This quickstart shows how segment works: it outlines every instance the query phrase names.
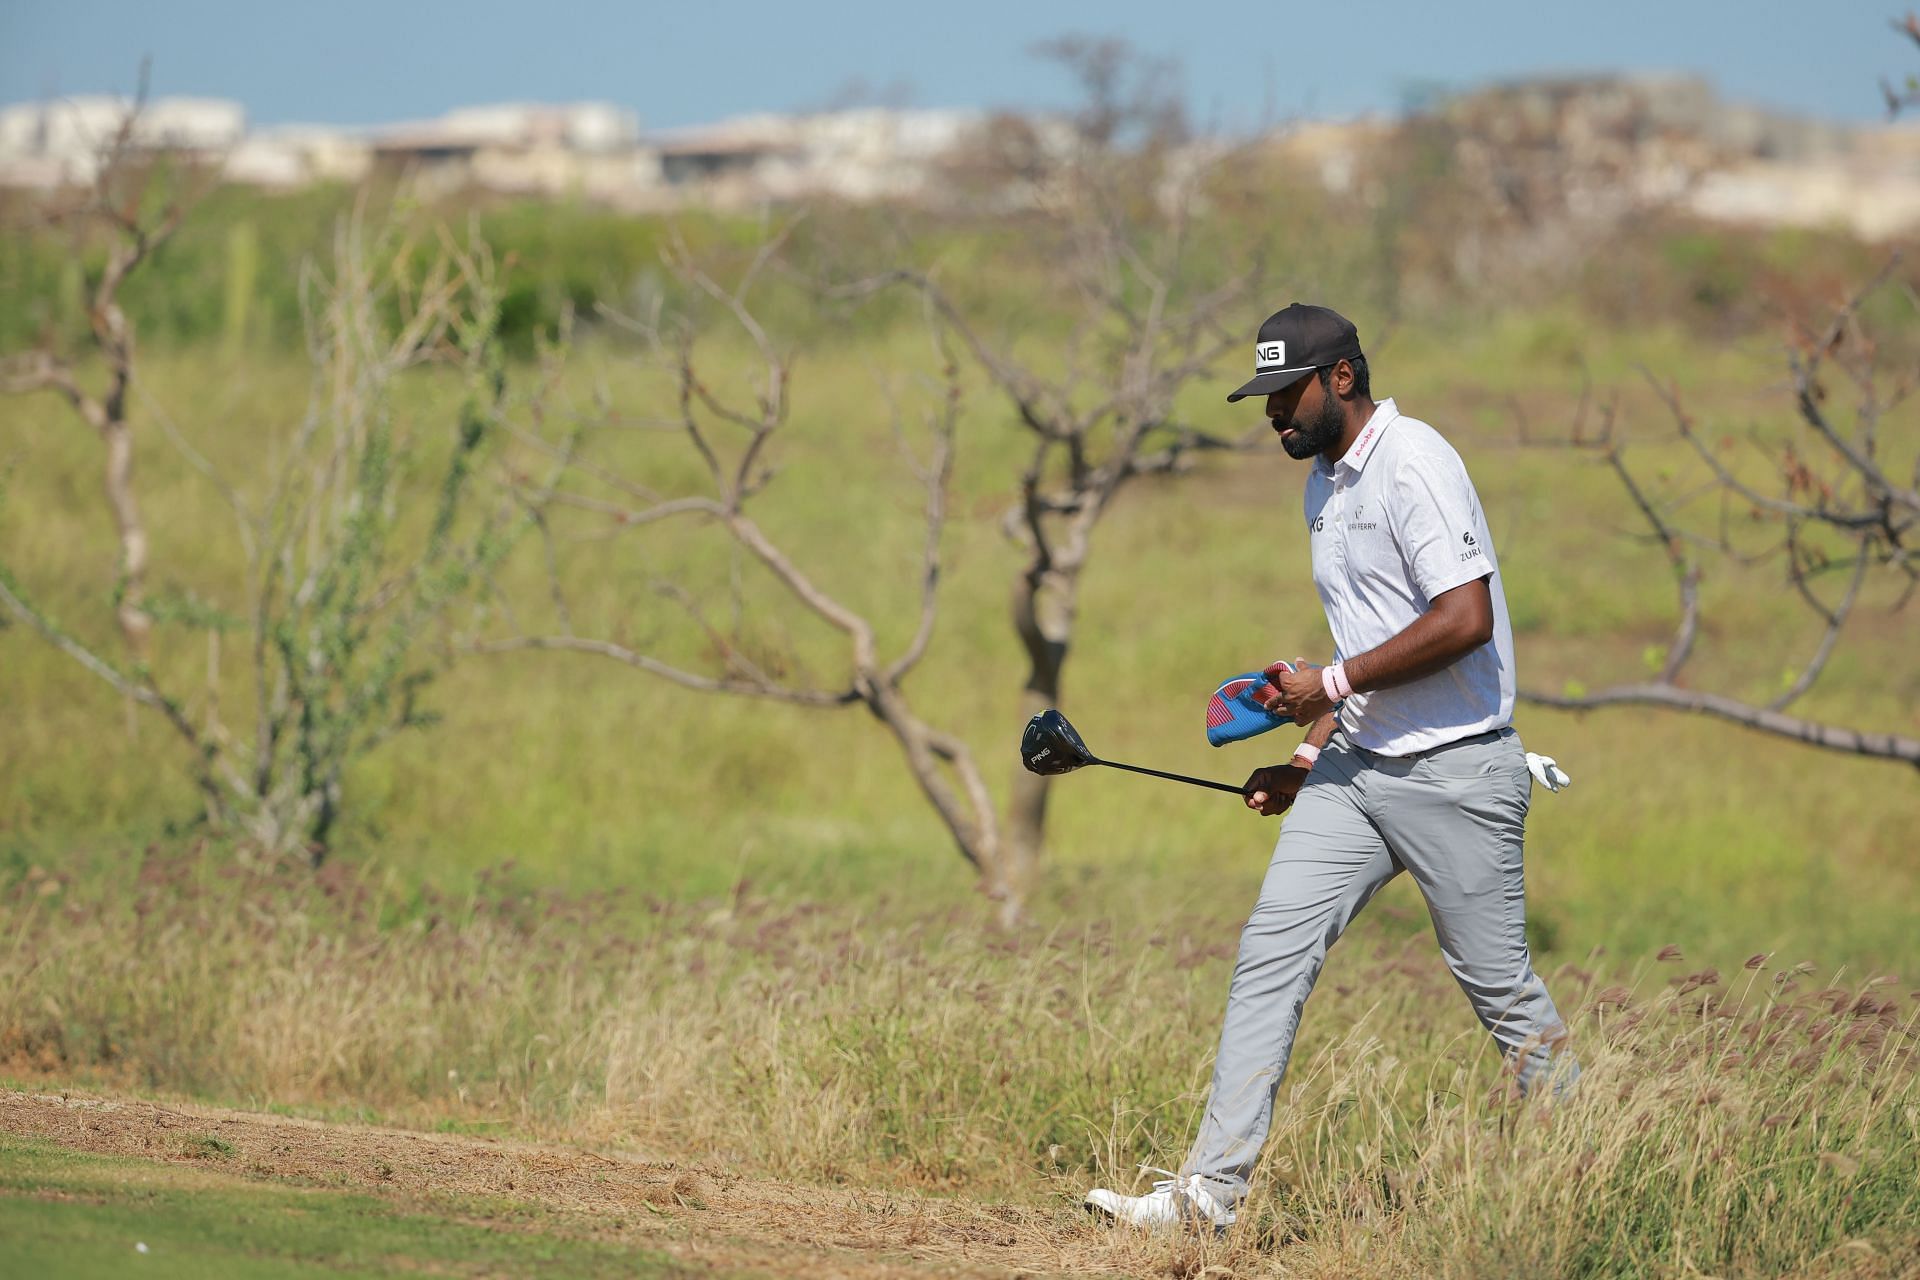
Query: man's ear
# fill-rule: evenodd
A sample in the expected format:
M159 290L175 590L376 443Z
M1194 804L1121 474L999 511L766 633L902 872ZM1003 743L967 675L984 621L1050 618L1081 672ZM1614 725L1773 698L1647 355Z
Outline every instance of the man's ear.
M1332 390L1339 399L1346 399L1352 395L1354 379L1354 370L1349 360L1343 359L1338 361L1331 372L1330 385Z

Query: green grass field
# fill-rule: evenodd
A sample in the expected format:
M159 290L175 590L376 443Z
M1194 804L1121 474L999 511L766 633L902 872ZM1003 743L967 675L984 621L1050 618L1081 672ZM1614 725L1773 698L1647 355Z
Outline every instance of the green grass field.
M512 860L527 884L583 890L621 884L672 896L718 893L742 877L836 896L910 872L936 902L965 894L965 876L886 740L861 716L702 697L586 656L512 655L458 661L430 695L445 724L395 742L354 773L343 853L456 889L478 869ZM1564 954L1666 943L1794 950L1825 963L1913 967L1912 781L1900 767L1837 757L1670 715L1615 712L1578 718L1522 707L1518 722L1530 746L1558 756L1577 779L1569 793L1539 799L1533 821L1533 910ZM1264 455L1137 487L1100 529L1068 680L1067 710L1102 752L1238 780L1271 752L1264 741L1216 752L1202 742L1199 709L1212 679L1270 658L1328 647L1295 525L1298 466ZM1539 431L1571 417L1578 383L1564 361L1524 359L1530 344L1572 322L1546 316L1470 336L1467 356L1402 333L1377 360L1381 390L1448 430L1468 457L1499 539L1525 684L1631 679L1671 627L1675 607L1657 551L1637 541L1626 502L1606 472L1581 454L1515 444L1515 402ZM0 857L84 871L194 813L163 724L128 724L110 691L19 626L0 633L8 731L0 741ZM898 644L909 630L918 518L874 390L874 368L914 367L913 336L813 354L800 365L797 411L761 518ZM994 529L1018 440L998 405L979 392L965 426L940 631L909 691L969 740L999 784L1012 764L1020 672L1002 601L1016 559ZM1272 835L1233 807L1171 788L1088 775L1058 788L1049 893L1091 884L1151 901L1161 880L1215 908L1237 907L1257 880ZM0 544L41 603L87 638L114 643L104 592L113 544L94 497L95 443L44 397L20 404ZM667 656L699 662L686 628L648 588L651 576L671 577L725 607L729 555L697 530L589 544L572 569L581 629L641 628ZM153 359L145 387L203 450L241 471L301 400L297 365L200 355ZM1712 565L1701 666L1734 691L1763 696L1816 637L1773 573ZM139 464L155 542L154 582L216 598L237 559L226 516L203 480L150 433ZM1920 689L1905 617L1873 601L1804 710L1846 723L1913 732ZM1731 431L1784 420L1768 343L1758 340L1673 361L1701 415ZM1635 460L1657 472L1675 447L1632 365L1657 361L1681 336L1600 334L1584 350L1596 376L1619 391ZM833 638L748 573L746 624L819 682L839 678ZM161 661L189 691L204 683L202 641L162 631ZM644 388L617 351L590 349L580 372ZM1196 385L1189 411L1216 430L1245 418ZM840 492L879 494L843 519ZM429 414L432 384L414 388Z
M442 723L395 739L355 767L333 861L316 877L201 838L175 740L22 625L0 627L0 1069L17 1079L355 1121L637 1149L855 1193L895 1186L1052 1214L1091 1179L1177 1161L1203 1090L1235 938L1278 830L1227 799L1096 770L1058 784L1031 929L1003 937L885 735L864 715L706 697L589 656L455 656L428 696ZM1519 730L1575 777L1565 794L1537 792L1529 832L1529 916L1537 955L1591 1063L1590 1099L1555 1116L1499 1109L1500 1067L1440 968L1413 885L1394 883L1327 964L1265 1167L1261 1224L1215 1252L1128 1252L1047 1219L1056 1271L1460 1275L1897 1275L1919 1233L1914 1045L1920 785L1911 771L1664 713L1555 713L1522 705ZM1693 481L1644 371L1678 384L1709 438L1780 440L1791 422L1776 327L1710 335L1678 322L1623 330L1572 299L1405 322L1372 352L1375 391L1445 431L1468 460L1496 535L1525 688L1638 679L1675 620L1670 574L1610 474L1586 453L1557 447L1583 392L1617 404L1632 463L1667 493ZM1221 675L1329 647L1298 526L1301 466L1275 454L1201 459L1193 475L1134 483L1096 534L1064 707L1102 755L1234 781L1286 752L1288 733L1216 752L1203 739L1203 701ZM0 1263L119 1275L142 1239L141 1265L178 1274L383 1273L427 1263L461 1275L678 1266L565 1232L493 1230L483 1208L246 1181L212 1161L164 1168L0 1138ZM922 519L886 406L888 389L914 403L926 340L905 321L799 334L793 422L772 448L779 475L754 509L781 544L898 646L911 634ZM241 563L228 512L161 430L161 417L230 476L254 477L303 410L309 372L281 346L203 341L148 352L134 399L154 587L221 603ZM907 690L929 719L969 740L1002 795L1015 764L1022 672L1004 603L1017 558L997 529L1026 446L1006 407L976 378L965 398L938 632ZM800 680L840 681L837 642L704 529L572 524L561 571L582 633L618 634L691 666L709 655L654 583L668 579L727 615L737 576L742 635ZM113 535L98 495L99 443L49 395L7 402L0 428L0 562L72 632L111 652ZM1773 564L1709 560L1699 670L1734 694L1768 697L1818 637ZM1920 733L1920 670L1910 613L1876 587L1802 713L1864 728ZM604 332L583 338L561 389L566 408L657 412L662 384ZM675 437L632 431L598 439L604 457L672 493L698 476ZM1201 428L1234 435L1254 412L1221 403L1238 363L1187 387L1180 408ZM208 682L205 640L162 628L156 669L196 695ZM424 373L403 379L395 412L424 425L450 421L455 388ZM539 565L518 559L501 581L532 618L546 606ZM744 353L722 342L709 363L716 386L742 386ZM215 680L229 717L251 697L231 654ZM1029 350L1051 360L1057 316L1028 317ZM1912 453L1911 414L1886 425L1889 455ZM1363 336L1389 326L1356 307Z

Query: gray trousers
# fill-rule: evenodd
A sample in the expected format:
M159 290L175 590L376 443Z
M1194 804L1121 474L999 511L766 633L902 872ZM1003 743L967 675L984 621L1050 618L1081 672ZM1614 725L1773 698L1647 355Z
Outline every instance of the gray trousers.
M1405 758L1381 756L1357 749L1338 733L1322 754L1288 814L1253 912L1242 932L1209 1099L1200 1132L1183 1172L1208 1178L1231 1204L1246 1196L1249 1176L1268 1133L1276 1093L1289 1061L1301 1012L1331 946L1372 896L1403 869L1410 872L1425 898L1445 961L1483 1023L1509 1057L1524 1090L1549 1071L1556 1091L1572 1085L1579 1068L1569 1053L1553 1054L1566 1035L1555 1005L1532 967L1524 929L1523 844L1532 782L1518 735L1508 727Z

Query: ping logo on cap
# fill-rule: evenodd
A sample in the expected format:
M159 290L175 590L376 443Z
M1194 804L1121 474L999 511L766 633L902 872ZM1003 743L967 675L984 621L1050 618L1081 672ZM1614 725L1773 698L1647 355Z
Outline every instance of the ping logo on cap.
M1284 366L1285 362L1286 342L1277 340L1275 341L1263 342L1256 344L1256 368L1277 367Z

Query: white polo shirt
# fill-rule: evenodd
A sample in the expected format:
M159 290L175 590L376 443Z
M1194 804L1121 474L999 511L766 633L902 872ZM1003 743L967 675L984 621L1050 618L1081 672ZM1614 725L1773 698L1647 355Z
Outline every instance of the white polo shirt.
M1405 629L1443 592L1489 575L1495 630L1491 641L1440 671L1405 685L1352 695L1340 706L1340 725L1354 745L1379 754L1400 757L1510 724L1515 698L1512 632L1492 541L1480 502L1459 454L1429 424L1400 415L1392 398L1382 401L1347 453L1334 465L1317 458L1305 487L1304 513L1311 540L1313 575L1341 660L1372 649Z

